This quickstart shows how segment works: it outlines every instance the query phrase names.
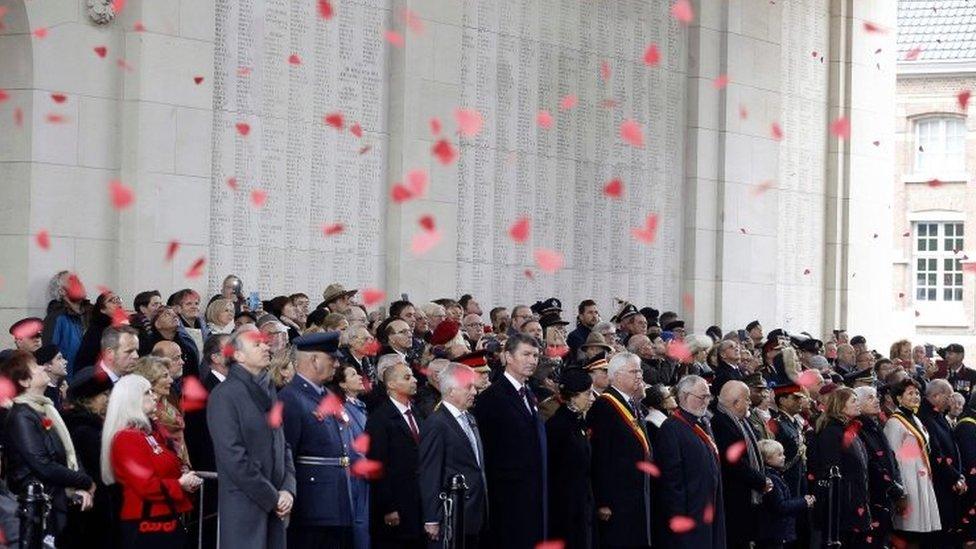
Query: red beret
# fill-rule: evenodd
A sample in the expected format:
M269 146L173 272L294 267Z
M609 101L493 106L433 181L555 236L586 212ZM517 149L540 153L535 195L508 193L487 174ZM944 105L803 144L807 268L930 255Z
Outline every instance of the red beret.
M460 328L459 324L451 320L445 320L438 324L438 325L432 334L429 343L432 345L444 345L453 339L458 333Z

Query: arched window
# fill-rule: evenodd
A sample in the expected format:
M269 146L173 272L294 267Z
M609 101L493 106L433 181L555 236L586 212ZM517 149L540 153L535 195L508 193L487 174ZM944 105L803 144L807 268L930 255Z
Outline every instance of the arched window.
M918 119L915 124L915 173L937 176L949 173L953 174L965 172L965 144L966 132L965 121L962 117L946 116L934 116Z

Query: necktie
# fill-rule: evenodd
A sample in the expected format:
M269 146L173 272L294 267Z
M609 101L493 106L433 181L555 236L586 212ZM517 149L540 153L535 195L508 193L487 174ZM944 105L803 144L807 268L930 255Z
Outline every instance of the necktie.
M408 408L404 413L406 415L408 424L414 441L419 443L419 430L413 416L414 416L412 408Z
M469 439L477 461L480 467L481 463L480 446L478 442L478 437L476 436L477 430L477 426L473 417L470 413L465 411L462 415L463 420L462 423L465 432Z
M524 384L519 391L529 411L533 416L535 415L534 396L527 388Z

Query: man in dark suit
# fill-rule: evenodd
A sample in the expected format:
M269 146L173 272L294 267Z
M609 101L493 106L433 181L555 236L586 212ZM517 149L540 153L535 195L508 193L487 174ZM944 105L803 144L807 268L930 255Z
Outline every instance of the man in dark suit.
M244 331L232 337L233 359L226 380L218 385L208 399L207 420L213 443L218 475L220 535L221 546L263 549L277 549L286 547L285 523L291 511L296 488L293 460L282 429L269 424L268 418L275 396L273 387L258 381L270 364L270 349L262 336L257 331Z
M419 456L420 468L420 486L425 530L431 541L439 541L444 531L442 524L444 520L442 504L439 495L446 490L455 474L463 475L467 489L464 507L464 546L473 549L478 547L479 534L485 517L486 504L483 448L477 425L469 410L472 406L477 392L476 381L479 375L467 366L453 363L440 370L438 377L439 389L443 397L441 404L426 420L422 431Z
M756 437L746 419L750 404L750 389L744 382L731 380L723 385L711 424L721 460L727 541L730 549L747 548L758 539L758 510L764 493L772 488L772 483L766 476Z
M692 529L686 531L664 530L668 543L661 545L670 548L706 549L721 549L726 547L722 483L718 450L705 417L712 396L704 379L695 375L688 375L678 382L676 388L679 407L660 427L656 439L655 456L661 473L657 501L665 518L672 526L675 517L684 517L694 521Z
M216 471L213 443L207 425L206 408L205 403L198 400L196 406L184 407L185 430L184 434L187 450L194 468L199 471ZM223 354L223 349L230 339L230 334L211 335L204 344L203 355L206 368L202 384L208 395L222 381L227 378L228 370L227 357ZM202 495L203 517L203 538L205 546L216 546L218 500L216 486L211 483L206 485ZM190 538L196 539L198 525L194 522L191 527Z
M280 393L280 399L283 404L283 422L285 438L291 448L295 463L297 489L293 516L288 529L288 546L294 548L346 549L352 545L352 514L348 475L349 457L341 433L344 428L335 416L320 411L320 403L329 398L337 399L323 386L333 378L338 361L339 332L323 332L300 336L293 341L296 351L295 377Z
M644 423L644 414L640 409L639 400L643 395L643 382L640 356L629 352L617 353L609 362L608 371L611 385L593 405L587 415L588 425L591 432L593 486L599 531L598 536L602 547L649 547L651 542L650 477L639 470L635 464L652 460L652 452Z
M491 547L503 547L515 549L532 548L547 536L546 438L544 425L534 396L527 383L538 365L539 355L538 343L533 337L521 334L508 337L504 346L505 369L502 375L477 398L474 410L484 443L485 467L488 487L489 527L486 544Z
M711 391L713 395L718 395L725 383L732 380L742 381L746 374L739 368L739 356L740 350L739 345L736 341L730 340L724 340L719 343L719 353L714 380L711 386Z
M418 471L418 452L422 420L410 401L417 391L417 381L402 355L393 353L381 356L378 362L378 374L389 396L380 402L368 417L365 429L370 437L370 446L367 458L381 463L384 471L382 477L371 482L370 491L371 530L373 546L379 548L416 548L425 546L422 523Z
M940 546L951 547L956 545L960 523L960 497L967 489L965 478L960 468L961 459L951 428L945 415L949 408L953 391L952 385L944 379L934 379L926 385L925 394L917 415L929 433L929 462L932 468L932 480L938 507L942 530L937 541Z

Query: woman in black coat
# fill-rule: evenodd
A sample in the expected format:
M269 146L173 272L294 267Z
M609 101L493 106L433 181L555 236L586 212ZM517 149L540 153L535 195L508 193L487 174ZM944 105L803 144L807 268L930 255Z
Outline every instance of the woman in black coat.
M121 299L112 292L108 291L99 295L92 309L88 327L83 335L79 349L74 361L75 372L87 366L95 366L100 358L101 348L101 338L104 330L112 325L114 312L121 307Z
M897 460L885 437L880 419L880 404L875 387L864 386L854 389L858 399L860 414L858 419L860 426L858 436L864 444L867 453L869 476L868 480L871 505L871 514L873 519L868 546L874 548L886 547L893 529L892 514L903 512L907 503Z
M58 547L63 543L58 538L65 525L70 497L80 505L82 512L92 507L95 485L92 478L81 469L68 430L50 399L43 395L49 378L42 367L38 366L32 354L16 350L0 368L0 373L12 382L17 393L6 419L4 434L4 449L8 465L7 478L11 493L23 494L29 484L36 481L42 483L45 491L51 498L51 511L47 523L47 533L56 537Z
M810 448L810 470L818 480L828 480L830 468L837 466L842 477L838 484L836 502L839 507L839 532L843 547L855 547L865 544L872 521L872 517L868 484L868 455L864 443L857 435L860 425L855 423L859 413L857 397L852 389L844 387L836 390L828 395L824 413L818 418L816 433ZM828 499L826 489L816 494L817 521L823 528L826 537Z
M591 451L585 419L585 414L595 400L591 389L592 382L590 375L582 369L573 368L563 371L559 384L560 397L563 403L546 423L549 503L549 539L564 539L566 548L589 549L592 545L594 502L590 477Z
M59 547L68 548L79 548L96 547L108 549L118 546L116 535L117 519L120 503L118 485L106 486L101 479L100 455L102 430L110 392L112 388L111 381L105 376L94 374L94 368L88 367L77 372L68 389L68 397L71 407L62 415L76 449L79 463L87 471L91 471L96 485L93 509L83 512L76 508L69 509L66 526L62 534L63 542Z

